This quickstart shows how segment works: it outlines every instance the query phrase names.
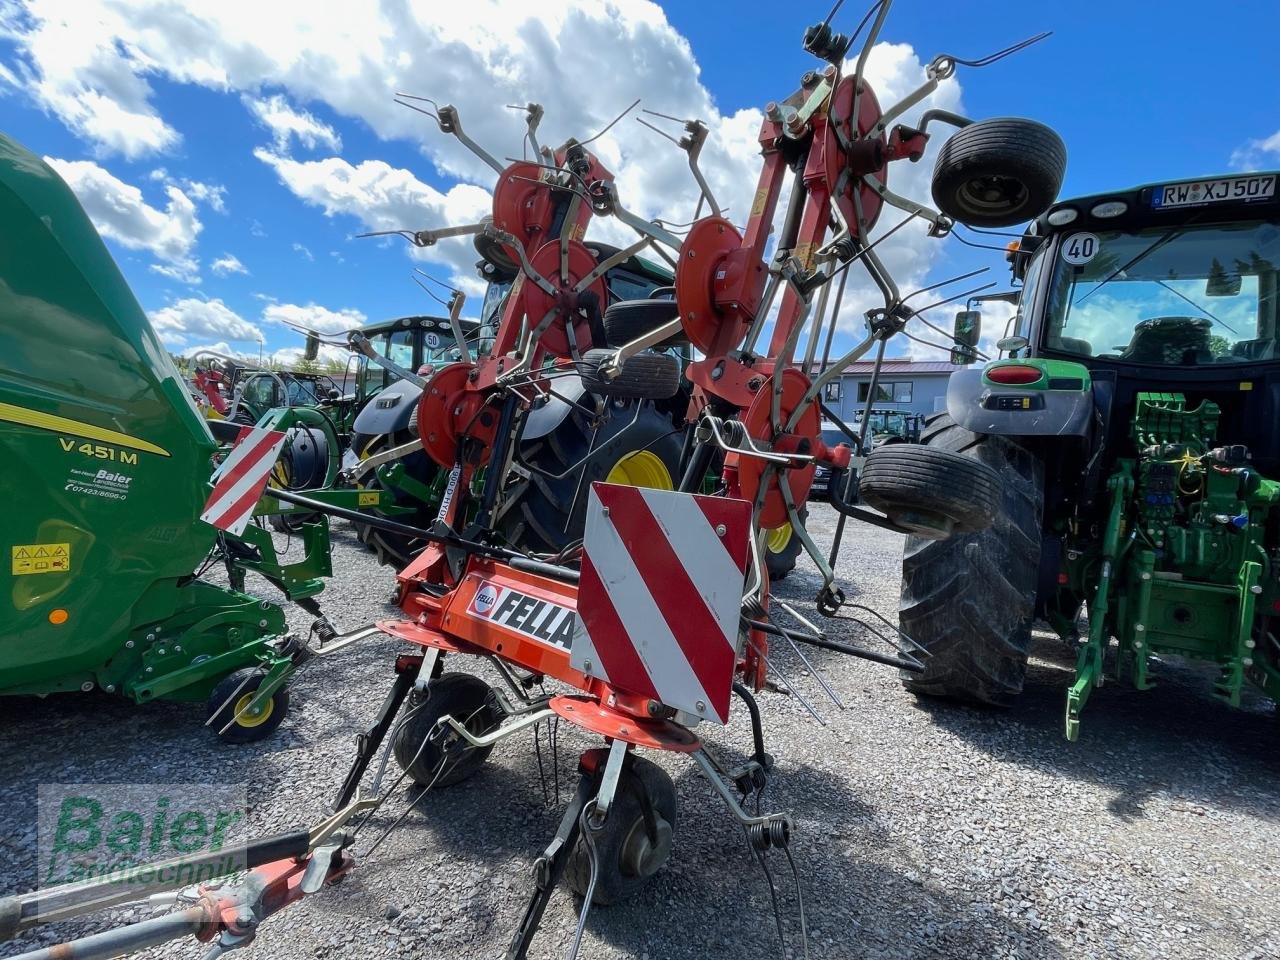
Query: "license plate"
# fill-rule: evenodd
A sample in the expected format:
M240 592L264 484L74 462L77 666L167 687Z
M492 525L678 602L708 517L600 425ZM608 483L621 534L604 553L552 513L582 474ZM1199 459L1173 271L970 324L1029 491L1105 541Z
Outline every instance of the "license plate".
M1151 204L1154 209L1161 209L1194 206L1222 202L1243 202L1260 200L1274 197L1276 176L1272 175L1259 175L1190 182L1169 185L1153 188Z

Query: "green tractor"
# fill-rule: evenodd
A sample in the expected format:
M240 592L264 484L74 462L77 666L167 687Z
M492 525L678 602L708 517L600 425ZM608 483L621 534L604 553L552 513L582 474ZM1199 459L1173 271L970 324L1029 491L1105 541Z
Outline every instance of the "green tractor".
M905 546L900 614L902 629L930 653L925 674L905 681L913 692L1009 705L1023 687L1032 626L1045 621L1075 652L1076 666L1066 705L1066 736L1077 739L1082 708L1104 679L1126 680L1139 690L1153 686L1165 657L1191 658L1214 666L1216 696L1237 707L1248 683L1275 701L1280 695L1280 643L1272 622L1280 613L1280 483L1280 327L1280 206L1273 172L1150 185L1057 203L1032 223L1008 258L1022 294L998 348L1006 358L957 370L950 379L946 412L928 419L921 439L926 446L963 453L995 468L1003 480L1002 506L991 530L938 540L913 535ZM957 318L957 337L977 344L975 317L969 311Z
M6 562L0 574L6 606L0 631L0 696L99 690L141 703L159 699L206 702L211 727L229 741L256 740L278 727L288 706L287 679L308 648L288 631L282 606L245 592L246 573L258 572L327 626L314 600L330 571L327 523L307 526L302 557L287 565L277 556L269 530L251 524L237 537L199 520L210 493L210 477L219 445L174 365L99 236L66 184L40 158L0 133L0 217L7 241L0 247L0 414L0 496L11 505L0 524ZM286 430L293 412L281 409L266 419ZM204 575L218 565L226 572L220 583Z

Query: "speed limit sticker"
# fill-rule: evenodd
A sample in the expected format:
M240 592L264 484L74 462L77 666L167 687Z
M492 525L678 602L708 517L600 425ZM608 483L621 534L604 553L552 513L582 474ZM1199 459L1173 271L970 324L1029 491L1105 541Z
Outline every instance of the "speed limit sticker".
M1066 262L1073 265L1083 265L1089 263L1099 251L1100 245L1097 235L1081 231L1066 238L1061 248L1061 258Z

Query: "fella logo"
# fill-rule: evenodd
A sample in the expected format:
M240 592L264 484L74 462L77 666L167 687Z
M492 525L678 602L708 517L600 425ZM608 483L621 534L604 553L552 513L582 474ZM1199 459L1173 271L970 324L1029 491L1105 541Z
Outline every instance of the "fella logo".
M489 581L482 581L468 607L467 613L566 651L570 649L576 619L573 609L516 591Z

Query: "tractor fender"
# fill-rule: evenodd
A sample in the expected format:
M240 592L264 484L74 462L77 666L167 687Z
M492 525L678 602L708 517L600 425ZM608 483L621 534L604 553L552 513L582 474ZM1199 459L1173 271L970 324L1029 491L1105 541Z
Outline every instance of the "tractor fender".
M421 388L408 381L398 380L380 391L364 406L355 419L352 427L353 433L371 436L390 435L410 428L410 422L421 395Z
M1088 436L1094 417L1094 403L1092 391L1086 382L1083 389L1032 389L1016 386L997 386L983 381L983 368L960 368L950 375L947 393L947 411L957 424L974 433L1008 436ZM1027 409L1013 406L1017 398L1025 399L1030 405ZM1000 408L1000 397L1009 397L1007 410Z
M572 410L570 402L581 402L587 393L580 376L572 373L557 377L553 382L555 394L532 410L527 416L522 436L523 440L534 440L547 436L557 429ZM589 399L587 405L592 405Z

